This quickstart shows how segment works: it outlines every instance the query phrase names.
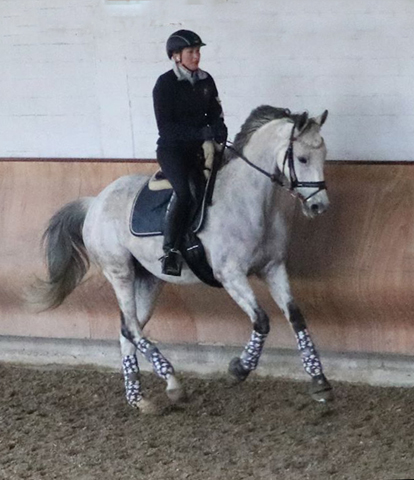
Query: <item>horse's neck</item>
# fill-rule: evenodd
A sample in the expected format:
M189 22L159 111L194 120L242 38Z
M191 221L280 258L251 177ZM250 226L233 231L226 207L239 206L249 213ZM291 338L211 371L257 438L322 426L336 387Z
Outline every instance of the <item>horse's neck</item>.
M294 202L289 193L281 187L271 181L269 177L253 168L240 158L232 158L218 173L215 196L215 213L222 219L227 219L232 225L233 230L239 230L238 238L250 238L250 245L259 244L263 246L263 251L277 251L279 256L283 258L288 238L289 228L294 207ZM269 173L274 173L276 166L276 157L284 154L286 140L275 141L275 131L265 126L261 130L261 135L254 135L243 153L253 163ZM279 138L284 138L284 131ZM250 232L247 236L246 229Z
M271 181L269 177L251 167L240 158L234 158L219 171L216 185L215 198L218 205L221 205L223 210L240 218L241 222L248 216L250 216L249 226L254 224L256 219L256 228L267 228L272 221L277 217L280 219L290 216L291 212L292 199L282 188ZM267 169L271 170L271 160ZM259 165L263 168L263 162Z
M235 255L244 255L244 261L248 263L247 269L256 267L277 258L281 261L285 258L289 227L286 206L293 203L288 192L284 191L265 176L246 164L239 158L235 158L219 171L209 223L210 227L206 233L212 235L210 242L229 245L223 249L234 247Z
M252 168L240 158L233 158L219 173L217 179L217 198L236 207L240 204L240 208L244 208L246 203L254 205L256 209L265 207L267 203L267 198L271 192L271 182L266 176Z
M272 209L273 198L276 193L277 188L267 175L257 170L242 159L243 158L234 158L219 172L218 179L218 188L223 190L223 197L225 201L236 201L241 198L249 198L254 207L265 213L271 213ZM261 128L253 135L244 149L243 154L246 159L269 174L275 173L277 166L276 161L276 157L283 154L286 143L283 130L286 127L281 120L275 120ZM283 140L276 140L279 138Z

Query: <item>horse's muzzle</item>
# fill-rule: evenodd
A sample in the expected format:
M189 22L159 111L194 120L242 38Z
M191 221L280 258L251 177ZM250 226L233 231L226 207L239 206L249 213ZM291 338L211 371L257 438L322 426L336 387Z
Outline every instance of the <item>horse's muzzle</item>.
M304 214L309 218L313 218L321 214L325 213L328 208L330 204L329 199L325 190L319 192L302 203L302 209Z

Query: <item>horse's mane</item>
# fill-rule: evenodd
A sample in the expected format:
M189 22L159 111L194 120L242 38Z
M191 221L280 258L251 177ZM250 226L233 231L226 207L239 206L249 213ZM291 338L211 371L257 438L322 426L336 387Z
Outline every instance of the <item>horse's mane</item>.
M235 137L233 144L234 150L228 149L226 153L226 162L237 156L236 152L243 153L243 150L255 132L265 124L276 119L291 118L294 122L294 118L289 109L279 108L266 105L262 105L251 111L251 112L243 124L239 133Z
M300 117L300 114L293 114L289 109L283 108L279 108L267 105L263 105L253 109L242 126L240 132L237 134L233 143L233 149L226 149L225 153L225 157L222 164L224 165L237 156L236 152L243 153L243 150L255 132L264 125L274 120L286 118L294 122Z

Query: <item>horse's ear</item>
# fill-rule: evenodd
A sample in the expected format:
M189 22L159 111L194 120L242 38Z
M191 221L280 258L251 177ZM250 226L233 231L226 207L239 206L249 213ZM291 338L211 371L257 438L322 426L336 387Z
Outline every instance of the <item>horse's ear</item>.
M300 133L302 131L306 124L308 120L308 113L306 112L304 112L297 118L296 123L296 128L299 132Z
M325 122L327 118L328 114L328 110L325 110L321 115L315 118L315 122L321 127Z

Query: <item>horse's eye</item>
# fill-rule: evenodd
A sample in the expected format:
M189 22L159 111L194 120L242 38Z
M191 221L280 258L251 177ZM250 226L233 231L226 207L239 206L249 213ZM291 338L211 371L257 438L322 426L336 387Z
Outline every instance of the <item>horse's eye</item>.
M298 157L299 162L305 164L309 161L304 157Z

